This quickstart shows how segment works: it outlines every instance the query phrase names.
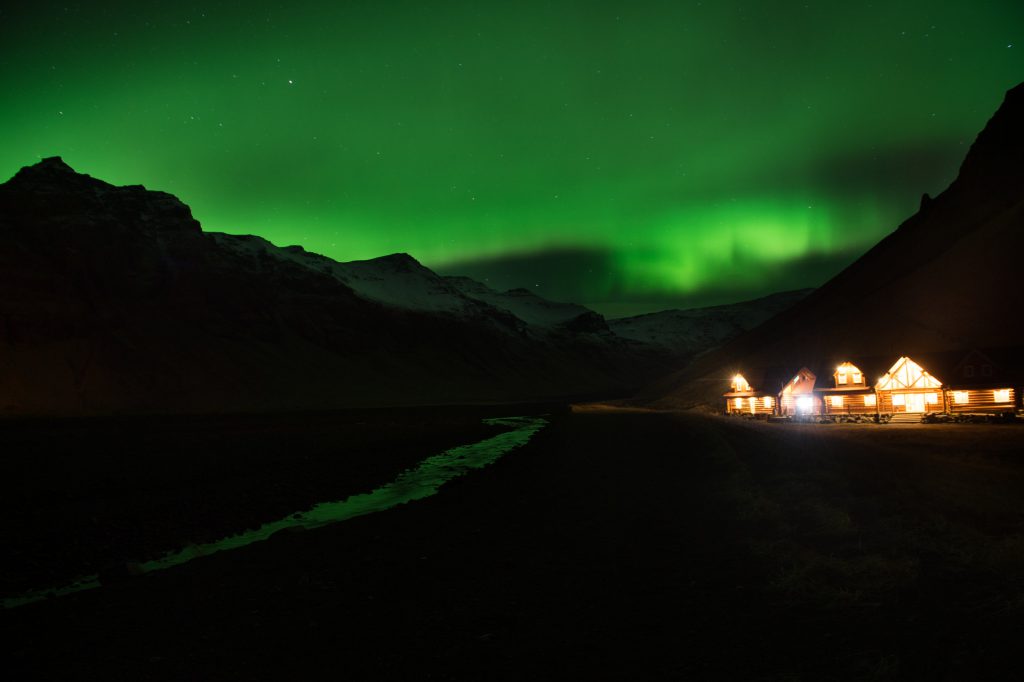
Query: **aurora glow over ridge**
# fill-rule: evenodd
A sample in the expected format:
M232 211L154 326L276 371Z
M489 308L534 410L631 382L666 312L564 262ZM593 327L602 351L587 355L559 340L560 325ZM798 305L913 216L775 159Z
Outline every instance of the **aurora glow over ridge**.
M970 142L1024 71L1024 4L1017 2L915 2L898 3L734 3L730 2L590 3L45 3L0 12L0 82L6 95L1 114L0 180L41 157L60 155L75 169L118 184L142 184L179 195L207 230L258 234L280 245L297 244L342 261L405 251L444 274L468 274L499 288L527 286L548 297L582 302L609 314L722 302L822 283L913 213L922 192L938 193L952 180Z

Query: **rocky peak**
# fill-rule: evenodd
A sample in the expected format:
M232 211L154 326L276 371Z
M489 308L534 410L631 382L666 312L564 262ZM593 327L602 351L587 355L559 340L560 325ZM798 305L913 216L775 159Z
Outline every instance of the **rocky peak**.
M425 269L423 265L409 254L404 252L391 254L371 260L383 266L394 272L413 272Z
M76 173L60 156L53 156L44 158L34 165L22 168L18 173Z
M10 222L20 222L24 219L34 223L61 224L67 227L83 226L118 225L126 229L134 228L147 230L201 232L200 225L193 217L188 206L171 194L147 190L143 185L116 186L77 172L58 156L43 158L38 163L21 168L10 180L0 185L0 207Z
M12 187L22 191L28 191L38 193L54 193L75 189L80 190L84 187L96 189L103 187L113 187L86 174L79 174L58 156L45 158L32 165L22 167L7 183L3 183L0 187Z
M1024 187L1024 82L1007 91L1002 104L973 143L961 167L954 187L982 191L989 195L1010 193L1017 196Z
M510 289L503 293L508 296L521 297L537 298L541 298L533 292L525 288L516 288Z

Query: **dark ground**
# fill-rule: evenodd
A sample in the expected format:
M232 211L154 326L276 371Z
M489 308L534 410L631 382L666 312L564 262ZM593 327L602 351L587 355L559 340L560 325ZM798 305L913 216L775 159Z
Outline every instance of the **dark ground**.
M432 454L500 432L501 428L482 425L481 418L509 408L427 408L423 409L253 415L0 420L0 518L4 519L0 532L0 596L20 592L26 588L52 586L84 574L114 571L128 561L145 559L187 544L207 542L283 517L316 504L370 490Z
M878 679L1019 679L1019 632L1024 612L1024 428L1011 425L783 425L683 414L595 411L560 414L527 447L450 484L433 498L316 531L298 533L87 592L0 613L10 679L502 679L748 679L781 680ZM352 464L326 456L329 419L317 428L280 422L267 438L266 453L231 491L254 491L240 514L258 513L262 492L283 476L291 489L310 490ZM47 533L67 541L69 532L43 528L83 506L110 507L108 518L127 518L121 510L151 506L154 476L140 463L122 475L151 481L143 486L114 485L117 500L89 501L89 484L62 498L73 477L55 474L71 465L66 459L32 471L26 463L14 468L28 485L39 485L51 513L24 513L14 538ZM198 506L220 515L220 505L208 501L231 468L198 436L182 453L198 472L159 486L183 511ZM381 459L379 481L365 468L362 480L376 486L405 464L398 455ZM458 438L460 428L422 438L424 448ZM51 564L51 559L5 555L5 562ZM111 546L150 529L106 535ZM231 437L252 440L250 422L239 425ZM174 516L157 529L169 538L176 523ZM9 439L4 442L5 473L11 470ZM299 442L280 435L302 427ZM6 521L17 505L5 496ZM40 497L29 489L20 504Z

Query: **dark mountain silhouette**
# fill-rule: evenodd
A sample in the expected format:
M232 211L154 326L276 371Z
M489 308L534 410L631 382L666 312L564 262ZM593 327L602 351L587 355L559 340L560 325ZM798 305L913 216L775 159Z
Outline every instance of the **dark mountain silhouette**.
M920 210L849 267L792 308L716 350L643 394L645 399L660 398L663 404L717 403L733 372L743 370L761 374L770 366L796 369L819 360L852 360L864 357L897 357L901 355L1024 347L1024 288L1020 273L1024 242L1024 87L1022 83L1007 93L1004 102L974 142L954 182L936 198L923 198Z
M701 334L699 314L689 321L697 344L653 344L615 335L602 316L578 304L550 302L526 290L498 292L468 278L439 276L405 253L344 264L294 246L280 248L259 237L204 232L187 206L171 195L137 186L117 187L74 171L57 156L22 169L0 189L0 414L240 411L535 400L629 392L724 338L721 334Z

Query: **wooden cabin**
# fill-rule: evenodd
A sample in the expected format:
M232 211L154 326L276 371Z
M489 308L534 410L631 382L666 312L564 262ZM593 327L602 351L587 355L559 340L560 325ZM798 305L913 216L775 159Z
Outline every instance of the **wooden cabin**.
M732 378L732 390L724 395L727 413L760 416L774 414L797 417L827 417L826 421L847 421L830 418L850 414L854 422L866 415L876 415L886 422L895 415L904 414L898 421L916 421L915 417L930 413L1006 415L1021 411L1024 385L1024 348L973 350L966 354L960 351L915 354L916 360L903 356L889 367L890 357L860 357L857 363L813 358L793 376L792 365L754 368ZM753 378L761 390L755 390L746 377ZM932 372L951 379L947 385ZM831 381L818 380L831 372Z
M866 376L860 368L847 361L837 365L833 374L833 387L818 387L815 392L820 401L822 413L826 415L847 414L876 414L878 409L877 400L874 387L868 384Z
M973 349L952 368L945 390L947 410L951 413L985 413L990 414L1013 413L1017 408L1017 392L1013 387L1013 382L1002 362L995 361L987 354Z
M732 379L730 392L724 394L727 414L743 414L756 416L773 414L777 400L773 394L755 390L742 374L735 374Z
M817 376L806 367L802 367L783 387L779 394L778 401L778 411L779 415L800 416L816 415L821 414L822 404L820 396L816 395L814 389Z
M904 356L898 359L894 365L889 369L875 385L879 412L888 414L945 412L944 393L942 382L909 357Z

